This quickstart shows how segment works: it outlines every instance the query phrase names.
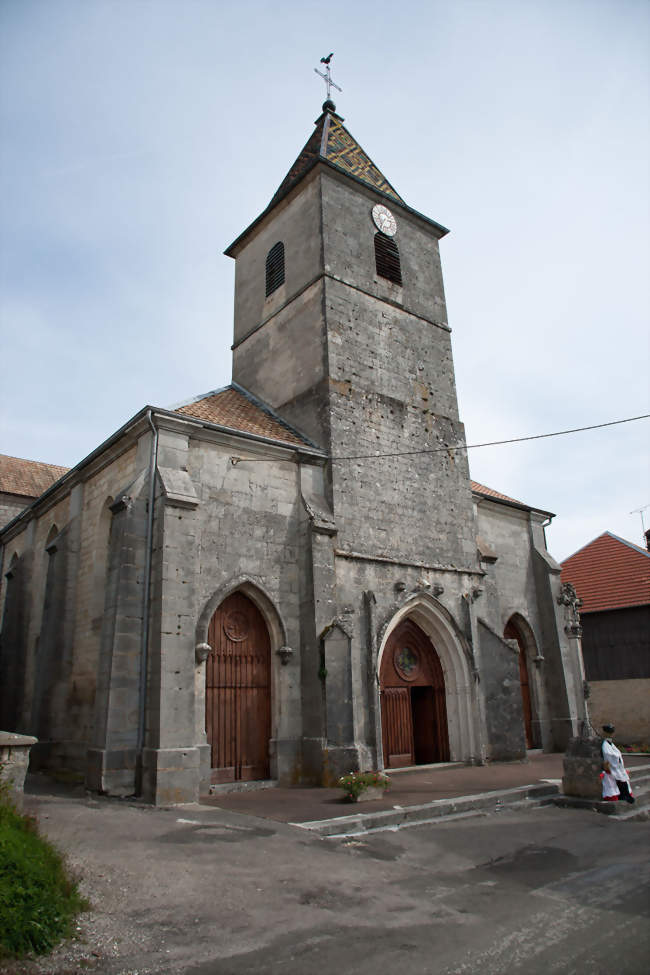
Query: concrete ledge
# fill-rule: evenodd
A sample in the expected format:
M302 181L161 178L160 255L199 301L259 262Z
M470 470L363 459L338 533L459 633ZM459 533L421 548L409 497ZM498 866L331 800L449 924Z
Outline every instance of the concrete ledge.
M209 795L220 795L232 793L247 792L265 789L276 788L279 783L275 780L255 780L253 781L238 781L230 783L212 784L209 789Z
M35 737L0 731L0 771L2 780L9 784L10 797L18 808L22 808L25 778L29 762L31 747L39 741Z
M465 816L487 814L525 801L550 802L558 793L557 785L548 783L532 785L448 799L435 800L431 802L412 806L396 807L390 810L355 814L326 820L289 824L318 833L322 836L336 838L376 831L421 825L452 816L456 817L460 814Z

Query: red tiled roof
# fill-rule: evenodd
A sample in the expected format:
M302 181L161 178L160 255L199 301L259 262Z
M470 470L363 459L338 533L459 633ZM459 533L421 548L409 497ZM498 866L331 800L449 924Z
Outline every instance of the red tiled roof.
M4 455L0 455L0 491L29 498L37 498L69 470L65 467Z
M583 600L582 613L622 608L650 603L650 553L637 546L617 537L610 532L606 532L562 562L561 581L573 584L579 597Z
M481 495L494 498L526 507L523 503L483 485L473 480L470 482L472 491Z
M175 412L194 417L237 431L246 432L284 443L303 447L314 446L270 410L232 385L221 390L207 394L193 402L176 408Z

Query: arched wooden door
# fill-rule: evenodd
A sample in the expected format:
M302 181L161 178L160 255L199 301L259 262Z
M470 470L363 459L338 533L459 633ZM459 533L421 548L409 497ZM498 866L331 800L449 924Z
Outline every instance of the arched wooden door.
M212 783L220 783L241 780L253 780L269 778L269 741L271 733L271 689L269 633L261 613L251 600L242 593L237 592L226 598L212 618L207 635L212 650L206 661L206 732L211 751Z
M509 622L506 626L504 633L504 638L516 640L519 648L518 658L519 662L519 672L526 742L526 748L535 748L535 742L533 728L532 703L525 645L523 640L515 624Z
M382 659L380 675L382 734L385 767L392 768L449 761L449 745L444 678L439 658L431 642L424 632L412 621L406 620L397 627L389 637Z

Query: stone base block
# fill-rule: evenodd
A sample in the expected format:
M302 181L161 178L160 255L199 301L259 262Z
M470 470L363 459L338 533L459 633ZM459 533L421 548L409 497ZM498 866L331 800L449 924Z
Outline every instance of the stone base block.
M327 786L335 786L341 776L351 772L360 770L361 766L359 747L355 746L337 746L327 748L323 756L323 768L322 785Z
M30 759L30 750L37 742L36 738L19 734L0 731L0 767L3 782L8 783L11 799L18 808L22 808L24 789L24 782Z
M317 785L321 785L323 780L324 755L326 751L326 741L321 738L303 738L301 745L301 756L300 781L304 784Z
M602 796L602 787L600 777L602 766L601 738L596 737L573 737L568 743L563 762L563 769L562 790L565 795L600 800Z
M383 799L384 797L385 790L379 787L369 786L354 799L355 802L365 802Z
M276 780L282 785L295 785L301 782L303 778L300 741L295 739L271 739L270 743L271 771L271 778Z
M87 750L85 783L87 789L103 794L121 796L130 796L136 794L137 749L106 749L92 748Z
M211 779L211 746L207 744L196 745L199 756L199 791L201 795L207 795L210 793Z
M174 748L162 749L144 748L142 755L142 768L141 791L143 800L159 805L193 802L198 802L200 777L202 773L200 763L201 757L200 750L201 746L190 746L186 748Z

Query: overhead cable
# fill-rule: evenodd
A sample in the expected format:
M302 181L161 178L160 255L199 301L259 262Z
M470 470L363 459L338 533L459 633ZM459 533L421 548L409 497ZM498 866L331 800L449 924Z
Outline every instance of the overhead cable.
M650 414L638 416L597 424L547 433L496 441L473 444L460 443L456 444L446 444L437 447L390 453L381 453L357 455L347 455L331 456L329 460L336 461L393 457L444 452L459 449L465 450L523 442L560 436L618 425L643 419L650 418Z
M474 444L461 443L453 444L445 444L436 447L392 452L378 452L370 454L346 455L331 455L326 459L336 462L366 459L379 459L384 458L432 454L438 452L449 452L457 450L466 450L525 442L567 435L614 426L650 418L650 413L637 416L553 432ZM237 456L230 457L233 466L242 461L251 462L266 462L268 458L244 458Z

